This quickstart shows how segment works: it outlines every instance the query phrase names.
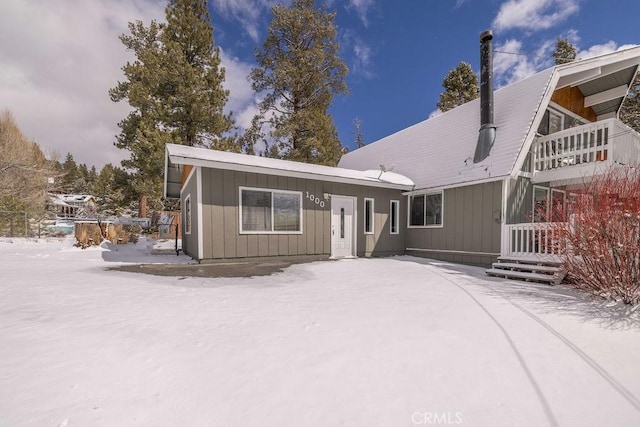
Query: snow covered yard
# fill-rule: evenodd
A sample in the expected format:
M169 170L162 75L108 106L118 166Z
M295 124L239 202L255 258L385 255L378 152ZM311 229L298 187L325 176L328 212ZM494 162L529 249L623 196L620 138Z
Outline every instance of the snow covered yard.
M361 426L401 426L445 424L509 426L580 425L640 425L640 310L590 299L567 288L512 282L486 277L481 269L406 257L348 260L295 265L277 275L249 278L162 277L105 270L126 262L188 262L186 257L148 255L147 243L119 247L117 252L95 247L84 251L71 247L71 241L32 241L0 239L0 426Z

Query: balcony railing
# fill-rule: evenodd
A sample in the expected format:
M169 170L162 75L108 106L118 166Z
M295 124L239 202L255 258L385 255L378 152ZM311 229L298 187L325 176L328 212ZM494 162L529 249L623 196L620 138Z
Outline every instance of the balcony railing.
M533 160L533 173L557 170L564 168L603 162L602 166L607 166L613 163L622 164L632 164L636 165L640 163L640 135L617 119L609 119L567 129L550 135L538 137L532 146Z

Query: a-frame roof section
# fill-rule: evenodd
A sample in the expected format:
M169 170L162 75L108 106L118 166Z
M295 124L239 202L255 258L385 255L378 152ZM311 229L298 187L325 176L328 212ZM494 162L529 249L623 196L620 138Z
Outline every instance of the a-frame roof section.
M304 163L207 149L173 144L167 144L165 151L165 196L170 197L178 197L181 184L179 169L181 165L186 165L244 172L256 173L342 183L394 189L406 191L414 188L413 181L395 172L384 172L378 167L372 170L356 170Z
M373 168L381 164L412 179L416 184L416 189L425 189L459 185L465 183L497 179L509 175L527 135L547 89L553 69L548 69L528 78L495 91L494 96L494 123L497 128L495 141L489 156L481 162L474 164L473 159L480 126L480 99L474 100L347 154L341 160L338 166L347 167Z
M497 128L495 142L488 157L475 165L473 159L480 126L480 99L474 100L454 109L405 129L345 155L339 163L340 167L374 168L382 165L408 177L416 183L416 190L450 187L494 180L516 175L522 166L545 110L549 103L554 90L561 85L570 86L588 84L598 78L632 66L640 60L640 48L634 48L548 69L498 90L494 94L494 123ZM616 87L609 92L609 96L617 96L620 88ZM619 72L615 77L621 77Z

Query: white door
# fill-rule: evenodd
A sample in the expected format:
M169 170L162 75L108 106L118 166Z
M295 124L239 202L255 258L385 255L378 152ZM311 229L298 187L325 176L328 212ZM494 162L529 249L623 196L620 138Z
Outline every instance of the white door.
M331 197L331 254L332 258L350 257L355 255L354 248L354 233L355 229L354 224L354 198L341 196L332 196Z

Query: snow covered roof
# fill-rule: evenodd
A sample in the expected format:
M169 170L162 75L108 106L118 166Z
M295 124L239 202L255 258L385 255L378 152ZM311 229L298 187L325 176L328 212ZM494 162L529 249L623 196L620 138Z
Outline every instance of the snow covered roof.
M473 161L480 125L480 98L410 127L342 156L339 166L348 168L357 165L364 167L382 164L413 179L417 188L433 188L489 179L509 175L530 128L548 85L553 69L548 69L529 78L498 90L494 94L496 137L490 156L475 165Z
M91 195L64 194L49 194L50 197L53 204L58 205L65 206L69 206L70 203L75 204L84 203L88 203L95 198Z
M416 190L454 186L499 179L517 173L520 169L536 133L538 125L555 89L570 86L578 87L586 96L596 92L611 95L614 90L617 96L625 84L629 85L640 59L640 47L630 49L547 69L530 77L495 91L494 96L494 123L497 128L495 142L488 157L477 164L473 163L480 125L480 98L393 134L373 143L344 155L339 163L339 167L349 168L356 167L368 168L383 165L411 178L416 183ZM601 108L613 108L604 101ZM619 107L621 100L616 98L615 103ZM593 102L598 102L592 95Z
M168 197L179 197L181 175L178 170L178 165L189 165L228 170L294 177L334 182L407 190L413 189L414 185L413 181L397 173L382 171L378 165L374 166L369 170L358 170L326 166L255 156L173 144L166 144L165 193Z

